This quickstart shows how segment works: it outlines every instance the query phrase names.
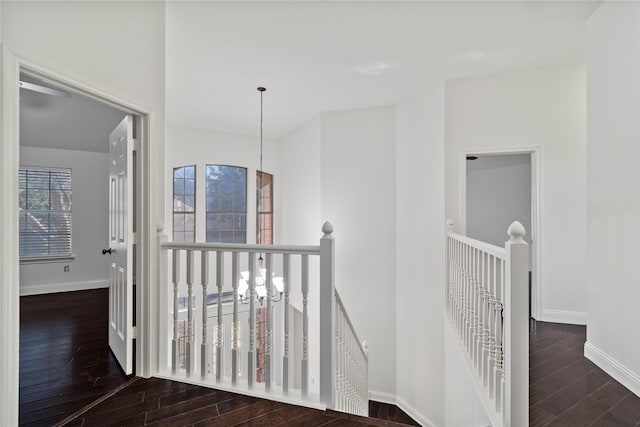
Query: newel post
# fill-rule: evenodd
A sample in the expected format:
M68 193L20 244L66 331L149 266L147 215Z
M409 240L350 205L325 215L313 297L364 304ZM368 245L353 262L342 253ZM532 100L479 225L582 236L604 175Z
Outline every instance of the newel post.
M329 408L333 408L334 385L333 382L333 362L335 358L334 338L335 334L335 261L335 242L332 235L333 227L329 222L325 222L322 229L324 234L320 241L320 318L320 400Z
M529 421L529 338L528 295L529 248L527 243L523 238L527 232L520 222L516 221L509 226L508 233L510 238L506 243L506 273L508 280L504 295L505 307L504 329L505 345L505 412L504 416L505 426L519 426L528 425Z

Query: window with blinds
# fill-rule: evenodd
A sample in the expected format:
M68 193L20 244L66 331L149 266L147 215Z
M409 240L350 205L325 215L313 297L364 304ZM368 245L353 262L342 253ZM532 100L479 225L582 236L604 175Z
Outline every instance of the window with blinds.
M56 169L24 167L19 169L19 250L21 258L36 257L54 257L71 256L72 250L71 228L72 222L72 169Z

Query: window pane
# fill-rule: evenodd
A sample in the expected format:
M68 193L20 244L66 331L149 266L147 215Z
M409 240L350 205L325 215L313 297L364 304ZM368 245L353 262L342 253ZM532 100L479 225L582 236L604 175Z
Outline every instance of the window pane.
M183 195L185 192L184 180L182 179L174 178L174 194L179 195Z
M195 241L195 224L194 220L196 203L195 196L195 166L186 166L173 169L173 209L174 213L173 224L173 240L177 242L188 242Z
M224 242L231 243L241 241L246 242L246 168L218 165L207 165L206 176L206 235L207 241Z
M183 212L185 203L184 199L184 195L175 195L174 193L174 211L177 212Z
M184 174L185 178L191 179L195 179L195 166L189 166L184 168Z
M49 210L49 189L29 189L27 192L27 209L32 210Z
M174 214L174 223L173 227L174 231L179 232L183 232L184 230L184 219L185 215L183 214Z
M265 172L257 171L256 185L259 190L257 196L257 205L256 226L257 242L261 244L273 244L273 235L272 231L273 227L273 218L272 214L273 206L273 176Z
M50 193L50 200L51 210L60 211L71 211L71 191L65 190L52 190Z
M187 212L194 212L195 210L195 196L193 195L185 195L184 198L184 211Z
M195 183L193 179L187 179L183 182L185 182L185 194L190 195L194 195L195 193Z

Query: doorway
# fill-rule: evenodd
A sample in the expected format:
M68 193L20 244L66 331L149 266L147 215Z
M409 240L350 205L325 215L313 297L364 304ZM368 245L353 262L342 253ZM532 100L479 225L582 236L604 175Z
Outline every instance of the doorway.
M111 254L101 250L109 245L111 220L110 174L111 156L110 133L129 116L127 112L89 97L64 85L35 73L22 71L20 75L19 230L21 316L20 327L20 422L57 422L66 415L82 408L88 396L98 397L125 381L133 360L122 365L121 357L114 357L111 336L102 330L113 323L111 306L114 292L113 275L109 268ZM129 229L135 230L135 221L129 220ZM48 348L46 352L35 352L36 347ZM47 379L45 388L40 382L42 377Z
M461 168L462 176L462 215L466 233L469 237L502 247L508 239L507 230L510 224L516 220L523 224L527 233L525 239L530 246L529 291L529 313L531 317L538 318L541 310L542 291L540 258L539 254L540 240L539 195L539 158L537 149L515 151L469 152L463 155Z
M149 293L150 276L155 277L155 264L148 261L154 259L148 252L155 253L154 239L150 239L149 214L152 189L156 188L151 179L151 170L160 171L150 163L151 145L152 112L56 73L10 51L6 51L3 60L3 74L2 143L0 147L0 185L2 189L2 208L0 212L0 248L3 255L0 259L0 276L4 285L0 290L0 299L4 315L3 332L0 336L0 346L5 349L0 356L0 375L3 379L1 387L0 413L6 414L6 420L18 420L19 372L19 332L20 294L19 217L18 213L19 195L18 187L20 163L20 95L19 81L22 75L40 78L66 91L79 94L128 113L134 115L138 136L136 143L139 150L136 160L138 168L137 176L135 216L138 226L137 245L134 255L138 262L136 300L137 321L139 330L135 355L139 373L148 377L153 370L154 353L148 350L154 341L151 333L145 333L152 326L149 319L156 314L155 296ZM107 240L106 236L101 239L100 244ZM66 273L63 265L60 270Z

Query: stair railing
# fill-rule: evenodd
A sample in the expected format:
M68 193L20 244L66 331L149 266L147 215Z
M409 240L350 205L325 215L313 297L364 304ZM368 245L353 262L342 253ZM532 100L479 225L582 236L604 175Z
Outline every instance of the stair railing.
M446 299L449 322L457 333L485 407L494 426L511 426L516 427L528 425L529 360L528 351L528 289L529 249L524 237L525 229L518 221L514 222L508 229L509 239L503 248L488 244L453 232L453 222L447 221L447 280Z
M160 248L161 276L168 278L170 304L165 304L168 316L161 320L160 335L167 342L166 353L161 349L161 369L170 378L257 396L315 407L323 407L360 415L368 415L368 359L366 350L359 340L335 287L335 242L332 236L333 228L327 221L322 230L324 234L318 246L305 246L168 242L161 239ZM271 280L264 280L266 293L259 297L256 277L271 278L276 271L282 274L283 289L279 296ZM248 266L248 296L245 300L239 290L241 279L241 265ZM318 304L318 336L310 330L311 303ZM319 278L315 281L311 274L310 257L319 257ZM302 316L301 328L293 328L292 307ZM310 345L315 338L320 354L311 354ZM264 254L264 273L261 277L258 256ZM311 390L316 374L318 378L317 393ZM309 292L313 284L319 284L318 292ZM318 365L317 372L311 373L311 362ZM274 310L276 302L281 300L282 310ZM310 301L310 296L318 294L319 301ZM283 354L280 363L275 358L277 353ZM276 312L283 317L277 320L274 316ZM230 275L225 272L230 265Z

